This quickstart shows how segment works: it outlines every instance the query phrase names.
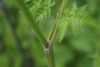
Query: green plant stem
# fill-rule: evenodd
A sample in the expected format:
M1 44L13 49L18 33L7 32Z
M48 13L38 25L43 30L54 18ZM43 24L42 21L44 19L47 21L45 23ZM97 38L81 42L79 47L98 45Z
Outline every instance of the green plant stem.
M50 48L49 43L48 41L47 43L47 41L41 32L36 23L34 20L34 18L33 18L28 10L27 6L25 5L23 0L16 0L17 4L18 5L20 9L23 13L28 21L32 26L35 33L36 35L37 33L37 36L40 40L42 43L43 45L44 43L44 47L46 54L48 65L48 67L55 67L54 57L53 53L53 49Z
M35 34L41 42L42 43L44 47L48 47L46 38L44 36L40 29L36 23L36 22L28 9L28 8L24 2L24 0L16 0L16 2L22 12L26 18L27 20L33 28Z
M49 46L46 50L45 48L45 50L47 61L48 67L55 67L55 62L53 49L50 43Z
M42 43L44 46L45 51L47 59L48 65L48 67L55 67L55 64L53 50L52 41L53 41L56 35L57 31L58 27L57 29L58 24L58 20L60 17L63 11L66 1L67 0L63 0L61 6L59 10L59 12L55 21L55 23L53 27L52 31L50 35L48 43L41 31L36 23L36 22L33 17L32 17L30 12L29 11L27 6L25 5L24 0L16 0L17 4L22 12L23 12L24 15L28 21L32 26L34 31L38 38Z
M58 29L58 24L59 18L60 18L62 14L66 4L68 0L62 0L62 4L61 5L58 13L53 27L50 34L48 38L48 42L49 41L52 43L56 37Z
M66 4L67 0L62 0L62 3L60 7L59 11L55 20L55 23L53 27L49 37L48 40L49 45L47 49L45 49L47 59L48 65L48 67L55 67L55 63L53 49L53 42L57 34L58 28L58 21L63 12L64 8Z

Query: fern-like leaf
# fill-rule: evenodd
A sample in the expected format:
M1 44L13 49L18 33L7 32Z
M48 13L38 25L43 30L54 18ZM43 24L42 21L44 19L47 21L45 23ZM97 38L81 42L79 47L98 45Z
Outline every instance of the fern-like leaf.
M65 34L69 24L69 20L64 18L60 20L59 27L61 33L60 34L60 38L59 42L61 42L64 37Z
M60 39L60 43L62 41L65 35L66 31L70 25L70 27L74 35L77 35L82 29L82 25L87 22L88 16L89 16L87 12L86 10L85 12L86 6L81 6L83 7L78 8L75 2L73 3L72 4L68 9L65 9L65 11L61 19L60 20L59 27L59 31L60 37L59 35ZM63 20L63 21L62 22L62 20Z
M36 20L36 22L40 22L44 20L48 17L50 17L51 13L51 7L55 4L53 0L32 0L32 2L27 5L31 6L29 7L32 13Z

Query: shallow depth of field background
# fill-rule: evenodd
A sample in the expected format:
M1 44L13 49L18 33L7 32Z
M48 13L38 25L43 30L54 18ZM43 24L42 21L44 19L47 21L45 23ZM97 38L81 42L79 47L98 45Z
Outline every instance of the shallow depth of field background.
M69 28L71 27L69 27L63 40L61 41L63 42L59 42L59 34L57 37L55 41L54 48L54 53L55 57L56 67L100 67L100 0L76 0L78 7L85 5L86 5L89 7L86 9L92 18L89 22L88 20L88 22L93 24L89 25L85 25L84 27L82 27L81 31L76 32L72 32L74 31ZM27 22L26 19L21 13L16 5L14 0L4 0L4 1L6 5L9 10L11 16L14 22L13 24L16 26L15 32L16 32L19 39L20 44L23 49L23 53L22 53L24 56L24 60L22 60L21 55L18 50L18 47L17 47L13 37L11 33L11 31L8 25L7 24L7 20L6 22L5 17L3 14L2 10L0 10L0 67L47 67L46 59L44 51L42 46L38 39L34 36L34 32L31 27ZM42 31L45 35L47 37L50 31L54 21L55 15L53 14L51 14L51 17L50 17L38 24ZM58 8L61 2L61 0L56 0L57 2L57 6L52 8L53 9L54 9ZM68 5L70 5L73 1L74 0L69 0ZM91 20L95 20L93 21L91 22Z

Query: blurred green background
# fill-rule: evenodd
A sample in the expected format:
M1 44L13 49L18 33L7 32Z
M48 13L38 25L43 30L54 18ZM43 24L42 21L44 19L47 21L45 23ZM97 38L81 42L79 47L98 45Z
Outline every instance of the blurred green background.
M73 33L73 30L69 27L64 38L60 43L59 40L59 34L57 37L54 44L54 53L55 57L56 67L100 67L100 0L75 0L77 5L79 7L86 5L87 5L86 11L88 12L91 18L87 21L91 24L84 25L81 30L81 32L79 31L78 33L77 31ZM10 29L11 29L9 25L6 20L2 10L0 8L0 67L47 67L47 65L44 50L39 41L34 35L34 33L31 27L27 22L26 19L21 13L16 5L15 0L3 0L7 7L11 16L12 20L14 21L12 24L14 32L17 34L18 46L16 44L14 37L13 37ZM55 14L52 13L50 17L38 24L41 29L46 37L47 37L54 23L55 18ZM54 11L56 12L60 5L62 0L55 0L57 4L55 4L57 5L52 7L52 10L56 10ZM69 6L74 0L69 0L67 6ZM19 51L19 45L22 48L21 52ZM34 15L34 10L35 9L31 10L32 14ZM22 55L23 57L23 58L21 57Z

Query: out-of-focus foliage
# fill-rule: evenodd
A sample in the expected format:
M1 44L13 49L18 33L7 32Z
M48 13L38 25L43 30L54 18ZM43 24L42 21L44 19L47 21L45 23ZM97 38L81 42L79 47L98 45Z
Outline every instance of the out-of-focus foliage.
M57 37L55 41L54 48L54 53L55 57L56 67L100 67L100 6L100 0L69 0L64 11L62 16L59 20L59 29ZM0 9L0 67L47 67L46 59L45 58L45 54L43 48L37 38L33 35L34 32L26 20L26 19L22 14L16 5L14 0L4 0L5 3L8 9L14 22L15 23L12 23L15 29L14 29L20 42L20 44L23 50L22 50L24 57L25 60L22 60L21 56L19 52L11 32L9 25L8 25L4 15L3 14L3 13ZM29 8L30 11L35 18L35 21L40 22L38 24L41 29L46 37L47 37L54 23L55 17L62 0L25 0L25 2Z
M72 30L72 31L74 34L78 34L79 30L80 29L81 29L80 26L81 28L84 23L86 24L87 21L88 23L89 18L90 20L88 13L84 10L86 10L86 6L81 6L83 7L78 8L76 3L72 3L72 4L69 8L65 9L64 16L62 16L62 19L61 17L59 26L61 29L61 33L60 31L61 35L59 36L61 36L60 40L62 40L65 34L66 30L67 28L68 30L68 26L71 26ZM82 25L82 23L83 23L83 24ZM80 30L80 31L81 31L82 30Z
M49 18L51 14L51 7L56 3L52 0L26 0L26 2L29 6L30 11L32 11L33 15L38 23L39 22L40 22L44 20L45 18L46 20L48 16ZM35 10L34 11L34 9L35 9ZM34 15L34 13L35 13L35 14Z

